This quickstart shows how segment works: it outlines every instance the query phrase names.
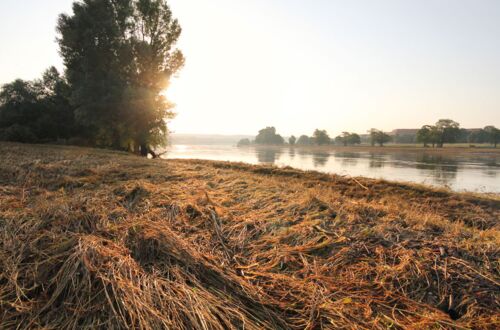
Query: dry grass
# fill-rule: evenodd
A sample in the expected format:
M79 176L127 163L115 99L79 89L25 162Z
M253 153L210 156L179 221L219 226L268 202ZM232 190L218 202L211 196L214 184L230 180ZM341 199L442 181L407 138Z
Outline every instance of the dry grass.
M458 194L421 187L361 178L353 179L310 172L222 162L147 160L125 154L80 148L0 144L0 328L39 328L250 329L497 329L500 325L500 239L499 230L500 200L485 196Z

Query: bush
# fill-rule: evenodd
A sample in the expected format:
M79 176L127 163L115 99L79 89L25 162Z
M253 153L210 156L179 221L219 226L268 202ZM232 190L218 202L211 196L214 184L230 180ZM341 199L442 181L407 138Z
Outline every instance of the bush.
M238 147L243 146L248 146L252 143L251 142L248 138L243 138L245 139L241 139L237 144Z
M37 137L28 127L17 124L11 126L0 130L0 140L14 142L31 143L37 141Z

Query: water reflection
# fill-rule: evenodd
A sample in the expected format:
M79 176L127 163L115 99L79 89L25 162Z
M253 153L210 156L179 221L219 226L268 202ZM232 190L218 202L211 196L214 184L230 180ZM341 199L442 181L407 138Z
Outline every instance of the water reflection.
M496 178L498 173L498 171L494 170L493 170L488 169L484 171L484 174L488 177L492 178Z
M356 166L358 162L358 157L359 159L361 157L360 153L346 152L337 152L334 154L335 158L336 158L340 159L341 165L341 166L346 167L352 166Z
M458 170L458 161L452 159L441 155L419 154L421 155L417 155L417 162L415 166L417 169L421 170L422 175L432 176L433 181L441 185L449 186L456 178Z
M353 159L360 158L362 157L362 153L358 152L336 152L334 153L335 157L340 158L346 158Z
M370 152L368 157L369 161L369 167L372 168L380 168L384 167L385 161L384 157L377 153Z
M500 167L500 164L495 161L495 159L489 159L485 161L485 163L487 166L494 167Z
M263 163L281 166L290 166L305 170L317 170L325 172L362 176L400 181L414 182L437 185L445 185L457 190L478 190L486 192L500 192L500 153L492 153L486 154L478 153L470 154L464 153L456 155L440 155L435 153L421 152L402 152L380 151L381 152L324 150L302 148L272 147L252 147L238 148L230 146L172 146L167 154L167 158L190 158L237 161L255 164Z
M330 154L329 153L321 152L317 152L313 154L312 153L314 167L323 167L327 163L330 156Z
M281 154L281 150L280 149L270 148L257 148L256 150L257 158L259 163L274 164L279 158Z

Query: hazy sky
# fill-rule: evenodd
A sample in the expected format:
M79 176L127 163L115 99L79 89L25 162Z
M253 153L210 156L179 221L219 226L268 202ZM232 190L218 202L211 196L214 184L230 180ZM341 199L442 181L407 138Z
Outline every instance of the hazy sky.
M500 0L494 0L342 0L170 0L170 5L184 28L179 46L187 57L186 65L167 93L176 104L178 116L171 122L171 129L180 133L254 134L263 126L274 125L282 135L310 133L316 128L327 129L333 136L344 130L362 132L372 127L386 130L418 127L444 117L455 119L465 127L482 127L488 124L500 125ZM72 0L0 0L0 84L18 77L28 79L37 78L48 65L62 66L55 42L55 26L58 13L70 11Z

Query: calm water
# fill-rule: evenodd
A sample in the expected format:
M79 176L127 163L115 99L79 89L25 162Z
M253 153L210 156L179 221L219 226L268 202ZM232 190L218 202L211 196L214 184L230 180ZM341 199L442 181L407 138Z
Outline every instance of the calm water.
M483 154L441 155L419 152L369 152L365 151L351 152L334 150L328 151L320 151L273 147L247 147L241 148L229 146L172 145L164 158L188 158L244 162L254 164L274 164L278 166L289 166L300 169L354 176L361 176L401 181L422 183L437 186L446 186L454 190L461 191L491 192L500 193L500 154L492 155Z

